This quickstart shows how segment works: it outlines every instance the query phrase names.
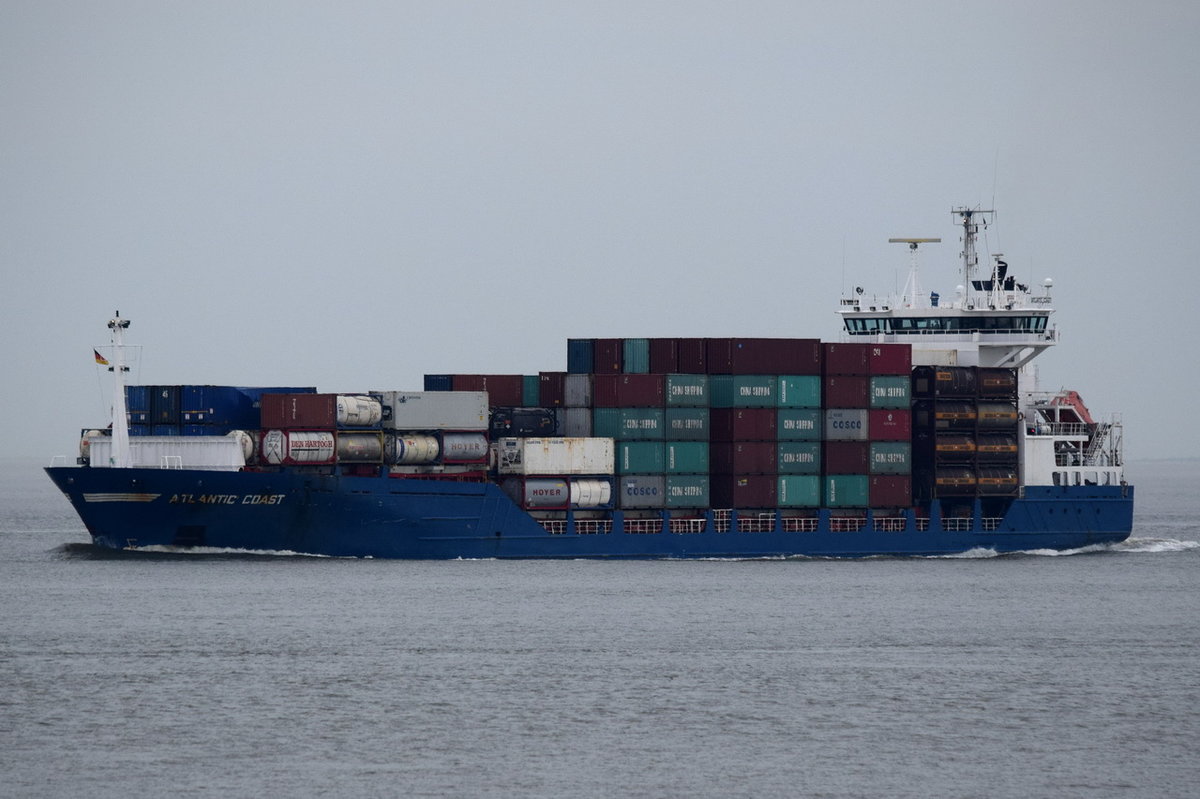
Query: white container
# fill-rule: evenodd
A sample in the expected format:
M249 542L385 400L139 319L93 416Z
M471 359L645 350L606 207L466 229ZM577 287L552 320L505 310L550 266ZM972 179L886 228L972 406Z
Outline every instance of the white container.
M238 438L230 436L135 436L129 438L130 452L130 466L138 468L192 469L220 471L237 471L245 466L246 460L243 454L242 443ZM91 467L111 467L112 440L109 435L88 436Z
M416 465L433 463L437 461L441 450L439 441L435 436L425 435L416 435L402 436L398 435L389 440L388 461L398 465Z
M542 478L528 480L512 476L504 481L502 488L509 496L523 508L530 509L565 509L570 501L570 489L566 480Z
M446 462L471 462L484 461L488 454L488 443L485 435L476 433L446 433L441 436L442 459Z
M577 479L570 482L570 500L573 507L580 508L593 508L606 506L612 502L612 484L610 480L594 479Z
M613 474L615 462L613 439L607 438L568 437L547 438L500 438L495 442L497 457L496 462L499 474L538 475L586 475Z
M383 423L385 428L406 431L429 431L446 430L479 431L486 430L488 426L489 412L487 392L464 391L437 392L433 391L423 392L386 391L377 393L383 397L383 403L389 410Z
M337 456L336 441L333 432L299 432L279 430L270 430L264 434L262 442L262 456L266 462L273 464L324 464L335 463Z
M358 427L369 427L379 424L382 417L382 407L380 402L373 397L354 395L337 395L336 400L336 421L339 426Z
M338 432L337 437L337 460L342 463L379 463L383 461L384 445L381 433L356 433Z

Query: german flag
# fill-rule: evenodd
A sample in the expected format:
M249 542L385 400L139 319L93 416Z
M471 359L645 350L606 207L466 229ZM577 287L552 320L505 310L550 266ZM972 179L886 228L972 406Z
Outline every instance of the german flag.
M95 349L93 350L94 354L95 362L100 365L109 365L109 362Z

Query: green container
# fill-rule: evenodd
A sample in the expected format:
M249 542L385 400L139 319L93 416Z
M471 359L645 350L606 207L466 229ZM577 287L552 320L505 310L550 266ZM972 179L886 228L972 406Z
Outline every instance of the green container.
M778 478L777 495L777 502L780 507L819 507L821 496L821 478L817 475L780 474Z
M665 410L665 436L670 439L677 440L689 440L708 441L710 428L708 408L670 407Z
M778 395L777 377L773 375L711 375L709 383L710 405L716 408L737 408L776 407Z
M779 441L791 440L796 441L821 441L824 422L824 417L820 409L800 409L780 408L777 413L776 435Z
M626 338L623 342L623 373L649 373L649 338Z
M707 375L687 374L667 374L665 378L665 402L666 406L691 407L709 407L709 383Z
M665 419L663 408L594 408L593 414L592 436L612 438L616 440L660 440L664 438Z
M635 474L662 473L664 469L664 443L659 441L621 441L616 444L616 470L618 474Z
M706 508L710 506L709 478L707 474L696 474L688 475L670 474L665 477L666 508Z
M669 474L684 474L707 473L709 469L709 444L705 441L668 441L665 445L665 471Z
M540 401L541 381L539 375L525 375L522 379L522 404L526 407L540 407L541 403Z
M821 470L821 442L807 441L780 441L777 445L777 471L781 474L818 474Z
M869 387L870 395L869 406L874 409L905 409L911 406L911 377L906 376L877 376L871 377Z
M820 376L784 376L778 377L778 394L777 403L779 408L820 408L822 387Z
M866 508L869 503L869 479L867 475L827 475L823 478L824 488L824 506L831 508Z
M869 459L869 470L871 474L880 474L897 475L910 474L912 470L912 448L909 442L880 442L870 442Z

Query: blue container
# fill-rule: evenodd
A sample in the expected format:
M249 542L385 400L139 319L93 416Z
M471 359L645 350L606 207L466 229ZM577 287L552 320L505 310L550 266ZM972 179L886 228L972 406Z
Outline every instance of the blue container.
M230 386L186 385L181 387L181 424L186 425L199 425L222 424L246 427L257 427L258 413L251 398L237 387Z
M150 386L136 385L126 385L125 390L128 419L131 424L149 424L151 412Z
M150 402L151 408L150 425L172 425L176 426L180 423L181 409L180 402L181 386L158 385L150 387Z
M424 377L424 391L453 391L453 376L448 374L440 374L434 375L426 374Z
M151 435L156 436L179 436L181 430L180 425L174 424L155 424L151 426Z
M577 374L590 374L593 370L593 366L595 347L594 339L568 339L567 366L567 372Z
M180 433L184 436L223 436L229 433L233 429L227 425L219 424L184 424L180 426Z
M129 436L148 436L152 434L150 425L144 424L133 424L129 426Z

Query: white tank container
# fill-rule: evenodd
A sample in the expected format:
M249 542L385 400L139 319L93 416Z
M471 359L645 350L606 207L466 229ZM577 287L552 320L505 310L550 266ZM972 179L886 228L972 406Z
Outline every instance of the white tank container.
M249 463L252 459L255 451L255 442L254 438L250 433L240 430L232 430L226 436L236 441L242 452L244 460Z
M440 453L440 445L436 436L420 435L401 436L397 435L393 440L392 451L389 455L389 460L393 463L399 465L412 465L427 464L436 462Z
M278 430L270 430L264 434L262 444L262 455L266 462L273 464L327 464L336 462L337 452L335 438L333 432L298 432Z
M570 501L570 490L566 480L541 478L524 481L522 497L524 508L565 508Z
M101 430L94 429L85 431L81 438L79 446L79 456L85 460L89 459L91 447L92 439L100 437L104 435Z
M378 433L351 433L341 432L336 435L337 448L337 461L344 463L382 463L384 450L382 435Z
M367 427L379 424L382 418L382 407L379 401L369 396L353 395L338 395L336 399L336 421L339 426L360 427Z
M443 460L447 462L469 462L486 460L488 452L488 442L485 435L473 433L445 433L441 438Z
M577 479L570 482L570 499L573 506L579 508L591 508L607 506L612 500L612 484L609 480L595 479Z

